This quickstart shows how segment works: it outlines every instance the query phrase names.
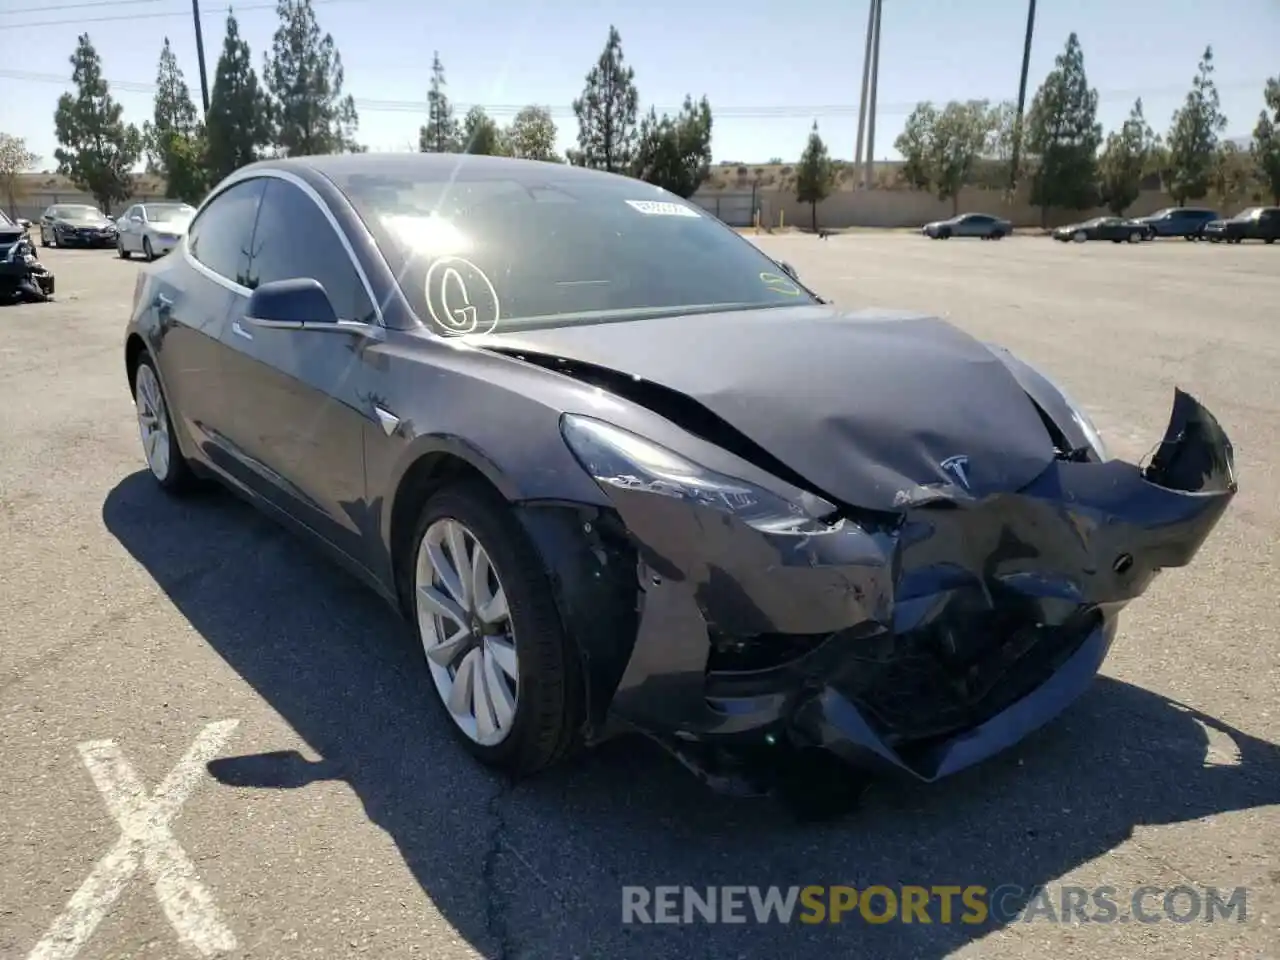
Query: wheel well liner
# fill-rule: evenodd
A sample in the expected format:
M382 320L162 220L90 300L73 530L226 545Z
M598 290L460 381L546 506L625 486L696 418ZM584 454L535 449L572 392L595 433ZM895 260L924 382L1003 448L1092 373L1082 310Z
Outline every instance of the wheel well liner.
M127 338L125 351L126 369L129 386L132 392L134 385L134 378L140 358L146 351L146 344L140 335L133 333Z

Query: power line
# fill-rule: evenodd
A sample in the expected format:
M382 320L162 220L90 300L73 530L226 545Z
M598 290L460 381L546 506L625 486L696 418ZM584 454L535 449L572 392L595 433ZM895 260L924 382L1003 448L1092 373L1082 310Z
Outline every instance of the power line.
M4 31L41 27L61 26L111 22L129 20L184 18L190 16L190 10L175 10L144 13L118 14L96 17L81 17L20 23L7 23L0 25ZM249 11L276 10L276 3L249 3L249 4L211 8L204 12L209 15L234 13L238 14ZM357 2L357 0L313 0L313 5L347 2ZM87 3L83 6L106 6L107 4ZM40 12L50 9L60 9L56 7L41 8ZM135 2L148 2L148 0L135 0Z
M858 103L806 105L755 105L723 107L714 110L714 117L729 119L792 119L857 115L859 107ZM398 100L367 98L354 98L357 109L371 112L421 113L427 108L425 95L421 100ZM1140 96L1146 98L1164 95L1180 96L1187 91L1185 86L1105 91L1099 94L1100 102L1129 102ZM0 78L68 86L71 82L68 77L56 74L0 69ZM475 105L494 116L515 115L528 104L490 104L454 102L455 107L461 114ZM108 79L106 83L118 90L131 93L156 93L155 83ZM877 114L899 117L910 113L917 103L904 101L893 103L877 103ZM1220 90L1262 89L1265 85L1264 78L1249 82L1237 82L1218 86ZM571 105L547 106L553 116L565 117L574 116ZM658 112L678 112L680 105L653 105Z
M86 2L18 8L9 10L0 10L0 16L8 16L29 13L45 13L56 11L93 8L99 7L148 4L162 2L167 2L167 0L87 0Z

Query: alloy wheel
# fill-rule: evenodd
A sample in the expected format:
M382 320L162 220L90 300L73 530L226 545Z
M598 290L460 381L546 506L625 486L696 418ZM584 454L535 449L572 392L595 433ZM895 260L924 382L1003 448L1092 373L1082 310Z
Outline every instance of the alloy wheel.
M170 460L169 422L163 394L152 367L147 362L138 366L135 381L135 402L140 434L147 463L155 478L163 483L168 477L171 465Z
M514 728L519 690L519 659L506 594L487 551L469 527L447 516L429 525L419 546L415 570L415 595L418 624L430 673L442 702L455 723L469 739L483 746L493 746L505 740Z

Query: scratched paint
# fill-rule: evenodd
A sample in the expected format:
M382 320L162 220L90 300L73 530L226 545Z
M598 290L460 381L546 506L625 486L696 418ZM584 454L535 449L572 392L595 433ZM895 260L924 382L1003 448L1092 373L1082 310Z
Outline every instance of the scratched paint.
M240 721L226 720L208 724L150 797L142 781L114 740L83 742L78 749L90 775L120 829L120 837L69 900L65 908L30 954L27 960L69 960L77 955L132 881L140 866L151 882L156 898L181 941L205 957L236 948L236 938L221 916L210 892L198 878L194 865L169 828L205 773L205 765L218 754Z

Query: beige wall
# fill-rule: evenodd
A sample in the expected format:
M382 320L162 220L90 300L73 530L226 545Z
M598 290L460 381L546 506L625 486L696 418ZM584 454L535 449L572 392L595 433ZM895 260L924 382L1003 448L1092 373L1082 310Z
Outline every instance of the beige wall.
M36 221L48 206L57 203L80 203L97 205L92 196L72 189L62 190L50 190L42 189L27 191L17 199L16 216ZM126 201L112 205L110 215L114 217L123 213L132 203L162 199L158 193L141 193Z
M917 228L927 222L953 216L953 203L940 201L934 195L912 190L873 189L835 193L816 207L819 227L835 228L854 227ZM1010 220L1016 227L1029 228L1041 226L1041 212L1026 201L1025 195L1009 202L1002 191L969 188L962 191L958 206L959 212L984 212ZM810 205L798 203L792 194L774 190L761 190L756 194L763 222L776 227L781 215L786 225L808 228L811 223ZM715 211L717 200L727 211L741 205L743 197L750 198L750 191L728 190L703 190L694 198L709 210ZM1130 216L1141 216L1175 204L1160 191L1147 191L1125 212ZM1049 210L1048 225L1053 226L1107 214L1107 209L1085 211ZM1246 200L1232 200L1211 196L1197 202L1229 214L1246 205Z

